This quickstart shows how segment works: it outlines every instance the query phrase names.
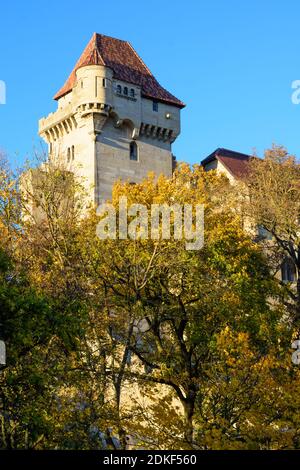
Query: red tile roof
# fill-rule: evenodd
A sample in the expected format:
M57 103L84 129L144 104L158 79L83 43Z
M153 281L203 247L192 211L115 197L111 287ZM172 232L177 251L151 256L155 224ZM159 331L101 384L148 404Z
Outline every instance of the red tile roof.
M252 156L245 154L222 148L217 148L214 152L204 159L201 163L204 167L209 163L215 159L219 160L225 167L234 177L239 179L247 176L249 169L248 164Z
M129 42L94 33L91 39L63 87L58 91L54 98L56 100L71 91L76 81L76 70L81 67L88 65L101 65L110 67L114 73L114 78L140 86L143 96L149 98L168 103L183 108L184 104L161 86L133 48Z

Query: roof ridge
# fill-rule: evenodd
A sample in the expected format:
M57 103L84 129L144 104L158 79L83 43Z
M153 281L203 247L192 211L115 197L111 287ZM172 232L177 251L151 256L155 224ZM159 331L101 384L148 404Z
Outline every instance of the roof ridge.
M221 147L223 148L219 148L214 152L212 152L216 154L216 155L220 154L218 153L223 151L233 154L235 154L247 157L247 158L251 158L251 155L241 152L233 150L232 150L225 148ZM225 154L224 156L226 156Z
M56 100L68 93L72 90L76 81L76 71L81 67L92 65L100 65L109 67L113 70L114 78L119 80L123 80L141 87L143 96L183 108L185 105L173 95L161 86L151 71L133 47L130 42L109 36L94 32L83 52L77 61L71 73L61 89L53 96Z
M123 41L127 43L136 56L142 63L150 75L154 78L155 78L153 74L149 68L148 67L143 60L135 50L129 41Z
M95 32L94 34L97 36L104 37L109 39L113 39L118 41L126 43L127 41L122 39L107 35L100 33Z

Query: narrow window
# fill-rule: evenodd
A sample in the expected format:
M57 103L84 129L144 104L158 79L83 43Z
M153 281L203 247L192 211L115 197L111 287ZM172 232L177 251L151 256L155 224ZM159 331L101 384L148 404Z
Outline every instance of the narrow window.
M67 150L67 161L70 162L71 156L71 150L69 147Z
M103 87L106 87L106 79L104 78L103 77L102 82Z
M53 151L53 145L51 142L49 145L49 154L51 155Z
M153 101L153 111L158 112L158 102L157 101Z
M287 259L282 263L281 270L281 277L283 282L295 282L296 280L296 273L295 266L292 260L291 259Z
M121 85L117 85L117 93L120 94L122 93L122 90Z
M128 96L128 88L126 87L124 87L123 92L125 96Z
M71 157L73 161L75 157L75 149L74 144L71 148Z
M135 141L132 141L130 144L130 160L137 161L138 159L138 149L137 145Z
M130 90L130 97L134 98L135 96L135 91L132 87Z

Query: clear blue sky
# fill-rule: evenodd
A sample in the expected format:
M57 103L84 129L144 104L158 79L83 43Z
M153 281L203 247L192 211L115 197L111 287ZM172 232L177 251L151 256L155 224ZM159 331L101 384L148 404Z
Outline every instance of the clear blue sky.
M38 119L56 109L53 94L61 87L93 33L98 32L130 41L162 85L187 104L182 113L182 133L172 148L178 159L196 163L220 146L247 153L256 149L259 155L274 142L286 145L290 152L300 157L300 107L291 103L291 82L300 78L300 0L159 0L144 1L96 0L6 1L0 3L0 80L5 80L7 87L7 105L0 105L0 148L5 149L14 165L33 155L33 147L40 145L37 130Z

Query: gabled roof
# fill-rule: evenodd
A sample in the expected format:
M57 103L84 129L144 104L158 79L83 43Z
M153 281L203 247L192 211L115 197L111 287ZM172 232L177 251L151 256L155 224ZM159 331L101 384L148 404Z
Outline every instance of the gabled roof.
M71 91L76 81L76 70L81 67L89 65L100 65L110 67L114 73L114 78L134 84L141 87L142 96L149 98L168 103L183 108L184 104L160 85L129 42L94 33L92 37L63 87L57 93L54 98L56 100Z
M223 148L218 148L211 154L203 160L201 163L204 168L207 164L216 159L220 161L224 166L232 175L233 177L238 178L242 178L247 176L249 169L248 163L253 156L230 150Z

